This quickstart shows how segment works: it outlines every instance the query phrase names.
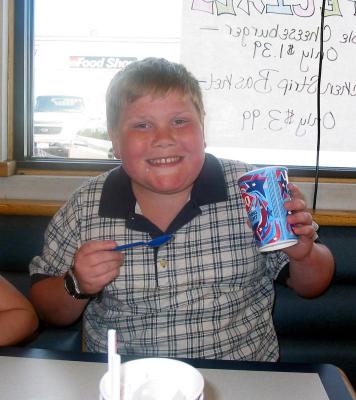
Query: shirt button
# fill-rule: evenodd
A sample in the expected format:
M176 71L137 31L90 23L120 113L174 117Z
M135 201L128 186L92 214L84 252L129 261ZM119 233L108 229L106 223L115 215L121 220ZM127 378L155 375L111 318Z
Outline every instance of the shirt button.
M160 267L164 269L165 268L168 266L168 261L164 259L162 259L158 262L160 263Z

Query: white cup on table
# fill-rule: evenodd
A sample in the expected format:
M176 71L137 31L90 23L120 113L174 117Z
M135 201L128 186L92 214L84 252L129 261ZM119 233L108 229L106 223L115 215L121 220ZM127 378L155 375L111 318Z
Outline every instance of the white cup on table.
M203 400L204 379L200 372L195 368L184 362L166 358L143 358L141 359L133 360L122 364L120 370L120 379L117 381L121 383L120 392L120 400ZM100 400L116 400L111 398L110 379L107 372L100 381Z

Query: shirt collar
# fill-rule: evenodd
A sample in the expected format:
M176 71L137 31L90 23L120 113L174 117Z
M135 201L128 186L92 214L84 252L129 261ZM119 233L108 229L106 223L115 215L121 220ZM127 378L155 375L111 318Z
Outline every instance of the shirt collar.
M111 171L107 177L104 183L99 206L99 217L120 218L126 219L135 212L135 208L136 200L131 187L131 181L124 169L120 166ZM224 174L220 163L217 158L210 154L206 154L204 163L201 171L193 187L191 194L191 201L200 206L227 200L227 191Z

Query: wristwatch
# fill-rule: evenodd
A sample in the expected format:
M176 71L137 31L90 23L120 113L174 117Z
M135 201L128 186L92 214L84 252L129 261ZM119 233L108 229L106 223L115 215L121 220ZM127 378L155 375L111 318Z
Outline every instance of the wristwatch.
M82 293L80 290L79 283L77 279L74 274L72 269L69 269L64 276L64 286L69 295L76 299L88 299L94 296L91 296L93 295Z

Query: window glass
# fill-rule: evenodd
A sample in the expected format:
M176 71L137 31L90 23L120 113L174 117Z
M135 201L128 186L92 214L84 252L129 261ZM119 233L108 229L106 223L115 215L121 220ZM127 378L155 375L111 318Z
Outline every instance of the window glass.
M355 111L356 82L354 70L346 66L353 65L356 54L355 15L355 2L330 1L322 2L293 0L289 1L215 1L193 0L183 9L182 48L181 59L199 79L206 98L207 111L206 132L208 147L223 157L237 158L256 163L277 163L304 166L315 166L317 156L318 122L320 120L320 166L356 168ZM321 13L321 3L324 8ZM320 106L318 113L318 98Z
M344 67L353 63L356 39L354 27L355 2L327 2L322 21L320 9L311 1L301 4L300 0L271 2L199 0L36 0L34 10L33 111L33 123L30 149L34 158L107 160L114 158L106 128L105 111L105 91L112 76L130 62L150 56L164 57L170 60L184 63L200 81L206 105L205 133L207 151L221 157L236 159L256 164L283 164L313 172L317 162L321 168L354 172L356 167L356 142L354 138L354 102L356 87L353 69ZM323 54L322 74L320 68L320 54Z
M33 156L43 158L62 158L109 159L113 157L111 145L106 128L105 105L105 92L109 82L115 73L132 61L150 56L164 57L173 61L180 61L181 16L182 0L152 0L148 1L106 0L36 0L34 12L33 125L33 141L32 152Z

